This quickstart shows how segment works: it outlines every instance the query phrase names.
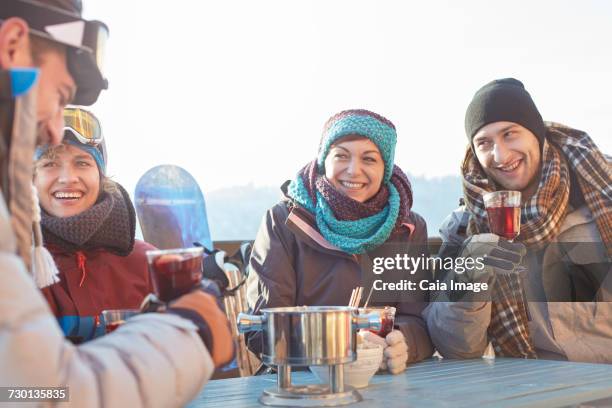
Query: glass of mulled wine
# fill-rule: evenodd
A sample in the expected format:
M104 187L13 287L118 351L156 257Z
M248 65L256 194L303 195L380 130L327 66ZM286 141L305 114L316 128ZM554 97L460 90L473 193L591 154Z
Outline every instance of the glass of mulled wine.
M175 299L180 296L189 292L200 284L202 280L202 267L203 247L194 247L192 248L185 248L162 250L154 250L146 252L147 257L154 288L157 296L162 302L168 302Z
M395 317L396 309L395 307L387 306L382 307L377 307L359 308L360 315L362 313L377 313L380 315L381 323L381 327L379 331L371 330L369 331L373 333L383 338L384 338L393 330Z
M511 241L515 239L520 233L520 227L521 221L520 217L521 195L520 191L495 191L483 195L484 204L487 211L491 233L499 236Z
M106 334L110 333L114 331L120 326L125 323L128 319L140 313L138 309L114 309L112 310L106 310L102 311L102 314L105 326L105 330Z

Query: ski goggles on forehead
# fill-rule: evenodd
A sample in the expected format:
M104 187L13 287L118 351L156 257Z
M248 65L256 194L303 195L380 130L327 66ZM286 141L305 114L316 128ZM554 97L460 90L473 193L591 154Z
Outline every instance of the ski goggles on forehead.
M35 0L0 0L2 4L0 8L0 21L13 17L23 18L28 24L32 35L67 46L67 67L77 86L77 90L72 103L86 106L94 103L103 89L107 89L108 83L103 74L104 53L109 32L105 24L99 21L90 21L81 19L79 15L64 10Z
M80 143L92 146L98 146L103 140L103 134L99 120L90 112L79 108L69 107L64 109L64 121L65 123L64 132L70 132Z

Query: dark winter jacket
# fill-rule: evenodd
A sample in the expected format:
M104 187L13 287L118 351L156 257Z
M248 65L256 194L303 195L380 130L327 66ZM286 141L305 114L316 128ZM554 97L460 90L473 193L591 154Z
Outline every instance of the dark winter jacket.
M60 272L60 282L43 289L44 294L66 336L77 343L104 334L104 323L101 316L102 311L108 309L137 309L146 295L153 291L147 268L146 251L155 248L147 243L136 240L133 251L127 256L119 256L102 249L86 251L67 252L53 246L48 246Z
M43 233L46 245L52 255L60 273L60 282L43 289L44 294L66 336L77 343L105 334L105 323L101 315L103 310L112 309L137 309L146 295L153 291L145 252L155 248L150 244L134 239L135 217L133 207L125 190L115 183L115 188L108 192L107 203L111 208L105 211L91 207L94 213L71 222L46 215L43 219ZM96 223L95 233L89 241L76 245L74 236L81 222Z

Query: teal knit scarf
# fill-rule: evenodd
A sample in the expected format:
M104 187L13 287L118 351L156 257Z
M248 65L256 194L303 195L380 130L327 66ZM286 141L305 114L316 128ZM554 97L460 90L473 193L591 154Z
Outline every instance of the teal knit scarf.
M379 246L388 240L394 230L401 226L401 222L409 212L412 204L412 194L409 181L402 171L395 166L391 180L385 184L373 198L364 203L360 203L336 190L323 175L317 175L315 183L310 183L311 176L316 167L315 161L304 168L289 185L288 194L295 202L312 213L315 217L318 229L328 242L350 254L363 254ZM359 217L360 213L372 215Z

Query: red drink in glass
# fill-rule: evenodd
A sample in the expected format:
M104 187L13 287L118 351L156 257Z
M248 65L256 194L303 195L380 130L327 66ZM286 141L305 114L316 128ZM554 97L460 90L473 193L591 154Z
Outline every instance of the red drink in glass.
M189 292L195 287L199 285L202 279L202 248L189 248L183 249L157 251L147 251L152 279L157 296L161 301L168 302L180 296Z
M521 193L518 191L506 191L502 190L483 194L483 201L488 215L490 232L511 241L515 239L520 233L520 229L521 219L520 215L521 199Z
M111 322L106 324L105 329L106 334L108 334L114 331L120 326L126 322L123 320L118 320L120 321Z
M378 331L370 331L375 334L376 334L381 337L384 338L393 330L394 322L394 318L390 318L386 316L384 316L381 320L381 329Z
M102 315L105 328L105 333L108 334L114 331L126 322L130 318L139 314L141 312L136 309L113 309L111 310L106 310L102 311Z
M379 313L381 321L381 325L380 330L368 330L371 332L383 338L384 338L393 330L394 326L394 321L396 309L393 307L385 306L385 307L360 309L360 313Z
M508 240L514 240L520 233L520 207L491 207L487 209L490 229L493 234L500 236Z

